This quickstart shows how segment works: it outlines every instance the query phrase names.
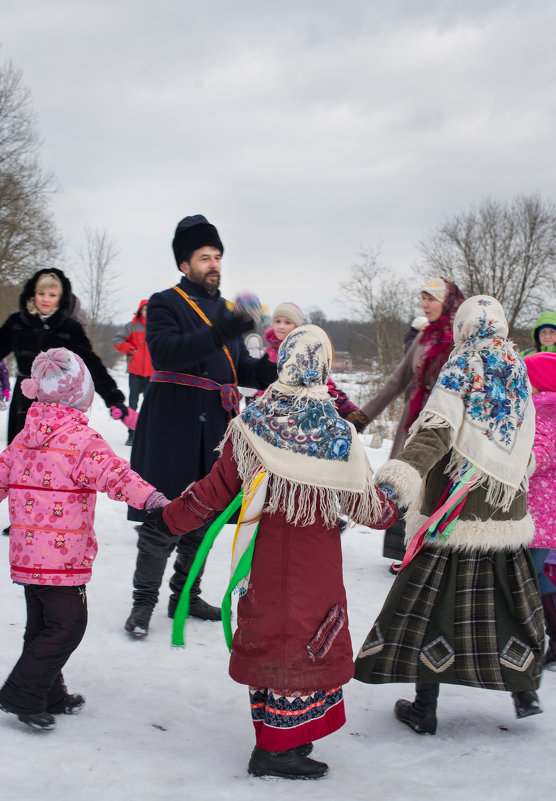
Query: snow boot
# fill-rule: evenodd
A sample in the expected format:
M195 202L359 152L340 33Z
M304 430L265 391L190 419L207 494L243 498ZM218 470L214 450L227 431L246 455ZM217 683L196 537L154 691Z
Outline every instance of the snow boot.
M264 750L255 745L248 766L248 774L259 777L270 776L292 779L315 779L323 776L329 771L326 763L317 761L302 755L295 748L285 751L276 752Z
M435 734L437 726L436 710L439 691L439 684L427 683L416 683L416 696L413 703L409 701L401 699L396 702L394 709L395 717L419 734Z
M168 617L173 618L180 596L196 554L195 553L185 554L178 553L174 565L174 573L170 581L170 589L173 590L169 600L168 609ZM221 611L220 607L216 607L209 604L200 597L201 590L200 588L201 580L204 570L204 563L190 590L190 601L189 616L198 618L203 620L216 621L221 620Z
M556 592L543 594L541 597L544 613L546 630L549 640L547 649L544 660L544 668L551 670L556 670Z
M23 722L31 728L36 730L45 731L55 729L56 721L53 715L47 712L40 712L42 713L28 714L20 714L17 716L19 721Z
M79 694L66 694L59 703L47 710L50 714L66 714L64 715L77 714L85 706L85 698Z
M134 436L134 430L130 429L129 428L128 434L127 441L126 439L125 445L129 446L133 446Z
M517 718L523 718L542 713L543 711L541 707L537 693L534 691L520 691L511 693L513 699Z
M295 751L302 756L308 756L312 752L314 747L312 742L310 742L294 747Z
M134 606L127 620L124 627L126 631L136 638L142 638L147 637L150 620L153 612L153 608L144 605L140 606Z

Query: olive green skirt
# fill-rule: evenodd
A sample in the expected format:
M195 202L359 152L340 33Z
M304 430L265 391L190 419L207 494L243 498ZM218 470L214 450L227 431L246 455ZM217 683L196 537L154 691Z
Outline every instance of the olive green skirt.
M462 552L445 549L424 548L397 576L380 613L360 650L355 663L355 678L366 683L425 682L448 683L499 690L516 691L538 689L542 670L544 647L544 619L535 572L528 549L513 551Z

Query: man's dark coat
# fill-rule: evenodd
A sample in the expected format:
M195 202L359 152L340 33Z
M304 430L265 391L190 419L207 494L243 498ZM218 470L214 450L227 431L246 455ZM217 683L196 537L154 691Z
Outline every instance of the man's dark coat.
M131 458L131 467L170 499L177 496L191 483L205 476L211 469L217 457L215 450L225 431L229 417L222 405L220 392L172 383L151 382L142 405L135 434ZM210 328L178 292L171 288L154 295L149 299L146 338L155 371L170 371L207 378L220 384L233 383L233 372L224 351L216 345ZM219 292L213 298L204 289L184 276L179 285L199 307L212 323L222 315L232 315ZM262 388L255 375L256 360L249 356L242 339L238 336L226 342L236 368L239 385L249 387ZM128 520L145 521L144 511L128 507Z

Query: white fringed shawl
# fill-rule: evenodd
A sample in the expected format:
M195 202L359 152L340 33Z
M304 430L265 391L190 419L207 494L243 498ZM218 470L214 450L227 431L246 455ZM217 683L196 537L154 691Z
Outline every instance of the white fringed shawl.
M326 335L318 326L306 325L292 331L280 346L277 363L279 378L238 417L231 421L219 448L229 439L243 484L247 487L261 468L268 471L269 477L265 511L272 513L281 510L292 525L309 525L315 522L316 509L320 511L327 527L335 527L339 513L346 515L355 522L367 525L381 515L381 503L373 484L373 473L365 452L352 425L339 417L325 385L332 360L332 348Z
M454 347L423 410L409 432L408 442L420 429L444 426L453 429L452 456L446 470L454 481L459 481L471 463L477 471L472 484L486 487L488 503L507 511L518 492L526 490L528 485L527 468L533 446L535 427L535 414L525 365L507 338L508 326L501 305L493 297L475 295L460 306L454 321Z

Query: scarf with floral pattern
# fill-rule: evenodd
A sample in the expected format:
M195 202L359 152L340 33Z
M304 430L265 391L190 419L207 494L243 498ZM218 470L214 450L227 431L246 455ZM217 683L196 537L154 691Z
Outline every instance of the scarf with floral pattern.
M338 513L346 514L352 520L366 525L380 514L380 501L374 488L369 461L352 424L339 417L327 389L327 379L332 366L333 350L329 338L323 330L313 325L303 325L291 332L280 345L277 362L278 378L237 417L231 421L220 447L230 437L239 473L246 486L262 468L269 473L265 510L272 513L280 508L292 524L307 525L314 523L317 508L322 514L328 528L336 526Z
M477 469L474 485L483 484L487 489L487 502L507 510L517 493L527 488L527 469L534 439L535 415L525 364L508 339L508 326L501 304L493 297L482 295L469 298L460 306L455 316L453 329L455 346L439 375L437 382L424 408L410 432L410 437L423 427L450 426L453 431L453 454L448 467L451 478L458 481L471 464Z

